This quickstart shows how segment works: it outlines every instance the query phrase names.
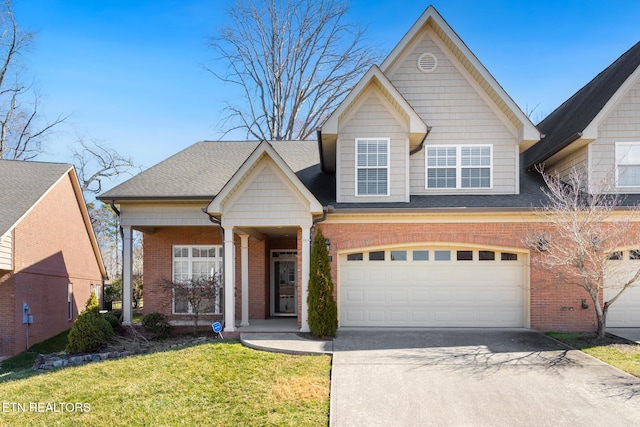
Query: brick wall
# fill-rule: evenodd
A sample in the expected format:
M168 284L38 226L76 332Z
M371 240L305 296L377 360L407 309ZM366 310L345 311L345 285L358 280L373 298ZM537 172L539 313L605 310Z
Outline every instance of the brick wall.
M153 233L144 233L144 287L143 294L145 309L147 313L156 311L168 315L170 319L190 321L192 317L182 314L172 314L172 295L170 287L163 285L164 281L170 281L172 277L172 245L222 245L222 238L218 227L210 227L176 227L156 228ZM266 268L265 255L265 242L249 238L249 318L265 319L268 306L267 293L264 280ZM240 238L236 236L235 243L235 267L236 319L241 319L241 257ZM222 318L218 315L208 315L201 318L213 320Z
M519 223L490 223L486 224L470 223L388 224L339 224L323 223L319 225L331 243L330 249L332 276L337 289L337 275L338 251L375 246L397 245L421 243L468 244L506 249L510 248L516 251L528 251L521 239L535 230L545 230L544 224ZM572 283L568 283L556 272L540 268L537 257L541 254L533 253L525 262L530 268L530 316L532 328L543 331L592 331L597 325L590 297L587 292ZM581 309L581 302L584 298L589 305L589 310Z
M67 299L68 284L73 283L73 319L82 311L89 296L90 284L102 284L102 278L98 266L72 185L70 177L66 177L53 188L16 227L14 236L15 274L0 279L0 294L2 301L0 324L12 326L13 332L9 331L10 327L2 327L3 355L17 354L26 348L26 329L22 322L22 302L26 301L31 308L34 322L29 328L29 344L32 345L70 328L73 320L68 320Z

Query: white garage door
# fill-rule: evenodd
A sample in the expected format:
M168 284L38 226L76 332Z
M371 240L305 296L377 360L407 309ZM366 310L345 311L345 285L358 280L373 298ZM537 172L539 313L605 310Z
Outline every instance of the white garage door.
M524 327L524 262L521 254L488 250L439 248L395 248L359 252L340 255L340 279L339 288L340 326L411 327Z
M604 301L608 301L618 293L621 285L630 279L640 267L640 251L634 250L629 251L622 251L615 253L608 265L604 293ZM640 283L636 283L631 287L626 289L620 297L609 307L606 324L609 327L640 327Z

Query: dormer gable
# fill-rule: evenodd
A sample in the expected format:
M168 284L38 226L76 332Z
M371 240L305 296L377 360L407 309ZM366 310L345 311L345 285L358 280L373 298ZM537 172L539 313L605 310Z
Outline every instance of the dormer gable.
M336 146L340 125L349 118L368 91L372 90L376 92L389 108L391 113L399 116L400 121L406 122L410 147L416 148L427 134L427 125L414 110L377 66L373 65L334 112L328 118L321 128L321 132L319 140L323 172L332 173L336 171Z

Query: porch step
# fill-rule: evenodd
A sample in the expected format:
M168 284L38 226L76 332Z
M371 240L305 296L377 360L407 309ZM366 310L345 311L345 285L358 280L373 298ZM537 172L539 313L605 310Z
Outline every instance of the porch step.
M295 333L261 333L257 332L253 333L242 332L240 336L240 340L243 345L253 349L280 353L295 354L333 354L333 340L324 340L308 339L301 337Z

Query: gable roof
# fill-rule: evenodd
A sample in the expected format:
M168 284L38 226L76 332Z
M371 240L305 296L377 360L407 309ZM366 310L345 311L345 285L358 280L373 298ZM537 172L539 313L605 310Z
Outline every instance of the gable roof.
M304 185L288 165L270 143L266 141L261 141L255 149L219 192L207 207L207 213L221 213L224 202L245 179L251 173L253 169L261 160L265 156L271 159L295 187L299 192L309 203L311 213L321 213L323 209L321 205L310 191Z
M321 138L319 138L321 154L321 163L323 171L330 172L335 172L336 164L336 141L339 125L339 121L359 99L364 90L372 85L386 97L390 102L407 120L409 137L413 145L418 145L427 133L427 126L416 112L379 68L374 64L339 105L337 109L331 113L321 128Z
M73 167L71 164L30 162L10 160L0 160L0 237L14 228L17 224L46 193L55 184L67 174Z
M234 175L260 143L259 141L202 141L192 145L97 197L101 201L116 200L185 200L194 199L211 201ZM293 172L297 172L319 162L317 141L271 141L271 145Z
M443 18L433 6L429 6L423 13L383 62L380 67L383 73L387 73L397 60L401 57L403 53L420 34L425 27L430 26L466 70L476 81L500 110L519 132L519 139L524 142L526 148L539 140L540 136L539 132L530 120L461 39Z
M66 177L70 178L87 233L95 255L102 277L106 279L107 275L96 238L94 233L81 189L73 165L61 163L51 163L28 161L6 160L0 160L0 238L14 229L40 200L57 184Z
M531 168L549 158L582 137L590 136L592 140L597 136L588 130L599 121L598 117L604 112L609 110L616 101L616 95L624 92L625 82L636 80L629 77L640 74L640 41L626 52L539 123L538 128L544 137L524 154L527 168Z

